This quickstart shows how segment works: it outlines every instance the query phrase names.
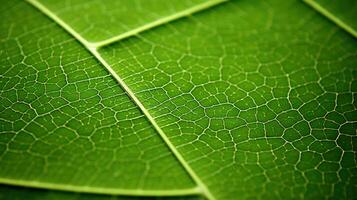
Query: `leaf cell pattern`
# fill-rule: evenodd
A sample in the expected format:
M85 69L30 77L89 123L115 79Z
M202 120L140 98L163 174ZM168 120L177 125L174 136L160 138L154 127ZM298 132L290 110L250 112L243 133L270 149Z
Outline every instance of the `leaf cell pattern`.
M2 46L1 57L1 99L0 168L0 177L104 188L125 188L133 191L186 189L206 186L202 194L211 199L353 199L357 186L356 142L357 118L356 100L357 82L357 40L300 1L258 1L253 4L247 0L232 1L151 29L97 49L94 57L79 44L56 25L22 3L10 5L1 18L14 20L1 23ZM133 8L140 10L121 22L118 18L127 14L129 2L122 7L93 1L83 7L75 1L47 2L42 4L70 27L85 41L101 41L127 32L138 26L198 4L187 0L176 8L163 13L139 3ZM113 71L109 73L93 58L99 55ZM119 76L125 85L119 86L111 76ZM27 12L10 12L18 8ZM86 17L74 18L82 13ZM149 9L148 17L142 15ZM108 23L100 24L107 18Z
M2 181L17 184L30 184L69 189L77 187L81 190L88 190L103 193L117 193L118 188L142 190L175 190L196 187L191 179L183 169L137 107L115 81L81 45L55 24L25 2L2 2L7 12L1 12L0 18L10 20L1 22L1 43L0 62L1 69L0 96L1 100L0 111L0 176Z
M356 191L356 139L357 119L356 104L357 46L356 40L316 13L311 12L307 6L300 2L286 1L257 2L253 5L248 1L234 1L179 21L171 23L135 37L104 48L100 52L141 100L160 126L198 175L218 199L253 198L263 199L326 198L353 198L353 191Z

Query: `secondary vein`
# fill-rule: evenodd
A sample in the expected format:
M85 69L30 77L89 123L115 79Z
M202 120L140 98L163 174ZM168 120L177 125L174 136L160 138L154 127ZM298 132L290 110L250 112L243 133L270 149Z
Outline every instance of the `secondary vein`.
M43 182L35 181L21 180L17 180L4 178L0 178L0 183L16 186L24 186L43 189L47 189L64 191L85 193L102 194L110 195L145 196L179 196L196 195L201 194L198 188L194 188L174 190L150 190L130 189L108 188L99 187L81 186L74 185L68 184L62 184Z
M209 8L220 3L227 1L228 0L210 0L187 9L178 12L172 15L167 16L154 21L141 26L131 30L124 33L98 42L90 43L88 44L92 47L100 48L101 47L106 46L113 43L132 36L150 29L167 23L175 20L192 14Z

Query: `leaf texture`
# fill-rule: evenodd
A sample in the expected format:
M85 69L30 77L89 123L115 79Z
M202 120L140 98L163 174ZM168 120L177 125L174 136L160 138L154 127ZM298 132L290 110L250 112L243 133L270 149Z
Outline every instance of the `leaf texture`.
M97 60L69 35L50 20L25 2L7 1L3 3L7 11L1 13L1 18L9 20L1 23L1 34L4 39L1 43L1 66L1 109L0 113L1 127L0 147L1 151L0 181L17 185L24 185L101 193L140 194L148 190L152 195L169 190L190 189L195 187L194 183L171 153L141 112Z
M234 199L237 194L246 199L257 197L271 199L304 197L306 199L334 197L352 198L356 186L354 181L356 174L355 148L357 123L355 103L357 50L356 40L325 19L315 14L301 2L281 1L257 2L253 5L250 1L233 1L215 8L210 12L199 13L187 19L178 21L104 48L99 51L117 73L131 88L193 169L218 199Z
M80 1L33 1L39 12L23 2L5 2L0 32L2 36L0 58L1 65L0 156L0 181L13 184L74 191L134 195L199 195L211 200L220 199L353 199L357 186L356 136L357 124L356 93L357 89L357 40L302 2L277 0L252 2L247 0L232 1L208 8L219 1L189 1L144 5L143 1L121 1L117 3L93 1L87 4ZM352 14L345 18L335 2L329 10L353 28ZM77 198L72 193L65 194Z

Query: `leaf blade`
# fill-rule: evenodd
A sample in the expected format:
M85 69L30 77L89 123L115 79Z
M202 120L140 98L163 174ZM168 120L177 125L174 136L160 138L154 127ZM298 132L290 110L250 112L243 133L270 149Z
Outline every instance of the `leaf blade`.
M269 199L303 197L307 199L337 197L352 198L355 186L353 182L356 163L353 159L356 124L354 97L355 99L356 53L355 42L330 24L308 10L299 2L272 1L268 3L260 2L253 6L245 1L231 3L148 31L110 46L99 49L100 53L139 100L145 109L175 146L184 159L214 195L217 199L234 199L239 194L242 199L255 197Z

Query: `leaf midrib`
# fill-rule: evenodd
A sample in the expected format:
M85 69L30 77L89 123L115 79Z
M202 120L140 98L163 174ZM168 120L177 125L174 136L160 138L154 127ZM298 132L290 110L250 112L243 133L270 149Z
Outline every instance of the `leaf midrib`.
M188 164L181 154L171 142L164 132L157 123L150 113L136 96L135 94L117 73L112 68L100 54L97 50L100 48L130 37L164 24L206 9L218 4L227 1L225 0L210 0L192 7L154 21L118 35L98 42L89 42L78 33L70 26L45 6L36 0L26 0L32 5L52 20L69 33L77 40L100 62L119 84L122 88L143 113L179 162L196 184L197 188L174 190L143 190L135 189L131 190L123 189L112 189L98 188L94 191L92 187L68 187L64 185L60 187L56 184L46 184L28 181L13 181L20 185L28 185L34 187L45 187L49 189L57 189L69 191L75 191L108 194L121 194L137 196L144 195L151 196L155 195L170 196L186 195L199 194L204 196L210 200L215 200L215 198L204 183Z
M344 22L338 17L330 12L330 11L326 9L314 0L303 0L303 1L314 9L321 14L333 22L338 26L344 30L349 33L356 38L357 38L357 30L356 30L349 25Z

